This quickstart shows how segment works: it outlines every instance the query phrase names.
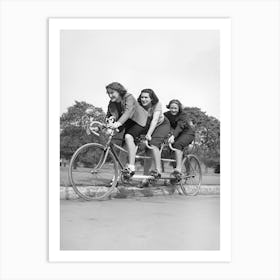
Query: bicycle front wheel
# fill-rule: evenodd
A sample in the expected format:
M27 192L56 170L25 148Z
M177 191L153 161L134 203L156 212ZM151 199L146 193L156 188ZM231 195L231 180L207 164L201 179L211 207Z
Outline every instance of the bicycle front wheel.
M200 189L200 187L202 179L202 175L201 166L199 161L197 157L193 155L189 155L184 158L183 163L182 174L183 172L183 177L181 181L181 188L184 194L187 195L192 196L197 195Z
M78 196L86 200L101 200L107 198L116 188L118 177L118 172L117 163L115 158L110 150L105 148L103 145L96 143L91 143L81 146L74 154L70 162L69 171L69 179L71 183L74 190Z

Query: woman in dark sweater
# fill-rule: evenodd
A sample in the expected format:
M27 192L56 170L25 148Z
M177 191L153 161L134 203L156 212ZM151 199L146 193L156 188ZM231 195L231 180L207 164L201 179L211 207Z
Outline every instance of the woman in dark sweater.
M168 141L172 144L175 149L176 161L176 167L173 173L176 177L181 175L182 167L183 152L184 148L188 146L194 139L195 133L189 122L187 114L183 111L183 107L180 101L176 99L172 99L166 107L170 110L164 113L164 114L169 120L171 127L172 131L172 135L170 137Z

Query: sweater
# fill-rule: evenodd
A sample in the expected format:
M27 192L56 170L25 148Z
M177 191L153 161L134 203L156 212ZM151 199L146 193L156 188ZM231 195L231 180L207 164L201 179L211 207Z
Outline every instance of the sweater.
M168 119L170 123L171 127L174 131L173 130L173 134L175 138L179 136L182 133L186 133L190 135L195 135L194 129L192 127L189 122L187 114L184 112L182 112L174 116L175 115L172 115L170 111L168 111L163 114L168 118Z

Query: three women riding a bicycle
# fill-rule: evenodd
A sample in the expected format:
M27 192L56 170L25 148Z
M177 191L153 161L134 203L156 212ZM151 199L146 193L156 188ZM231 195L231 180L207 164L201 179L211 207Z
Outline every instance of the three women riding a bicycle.
M112 129L117 129L123 132L125 145L128 152L128 161L125 168L128 175L132 177L135 173L135 166L136 150L135 140L142 135L145 135L145 139L150 143L152 157L155 165L155 170L150 171L150 175L157 179L161 178L162 169L161 164L161 157L160 148L165 139L169 136L168 142L173 144L176 158L176 166L172 174L175 178L180 179L182 167L183 150L194 140L194 131L190 124L187 116L184 112L181 102L173 98L167 106L169 110L163 114L162 104L152 89L143 89L140 94L137 100L119 83L113 82L106 86L106 90L110 100L108 107L107 117L108 127ZM146 168L150 169L150 162L145 162Z

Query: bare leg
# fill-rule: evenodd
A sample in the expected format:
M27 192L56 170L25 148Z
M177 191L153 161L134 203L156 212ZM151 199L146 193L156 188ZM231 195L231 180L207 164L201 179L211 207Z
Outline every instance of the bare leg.
M135 168L136 149L135 142L134 144L134 139L130 134L126 134L125 136L125 140L128 152L128 162L129 166L131 169ZM135 170L131 170L133 171Z
M183 151L176 149L175 148L176 163L176 170L180 172L182 171L182 163L183 155Z
M158 172L161 173L162 173L161 157L161 154L159 149L157 149L159 148L155 146L151 146L153 147L152 151L153 157L155 163L155 167Z

